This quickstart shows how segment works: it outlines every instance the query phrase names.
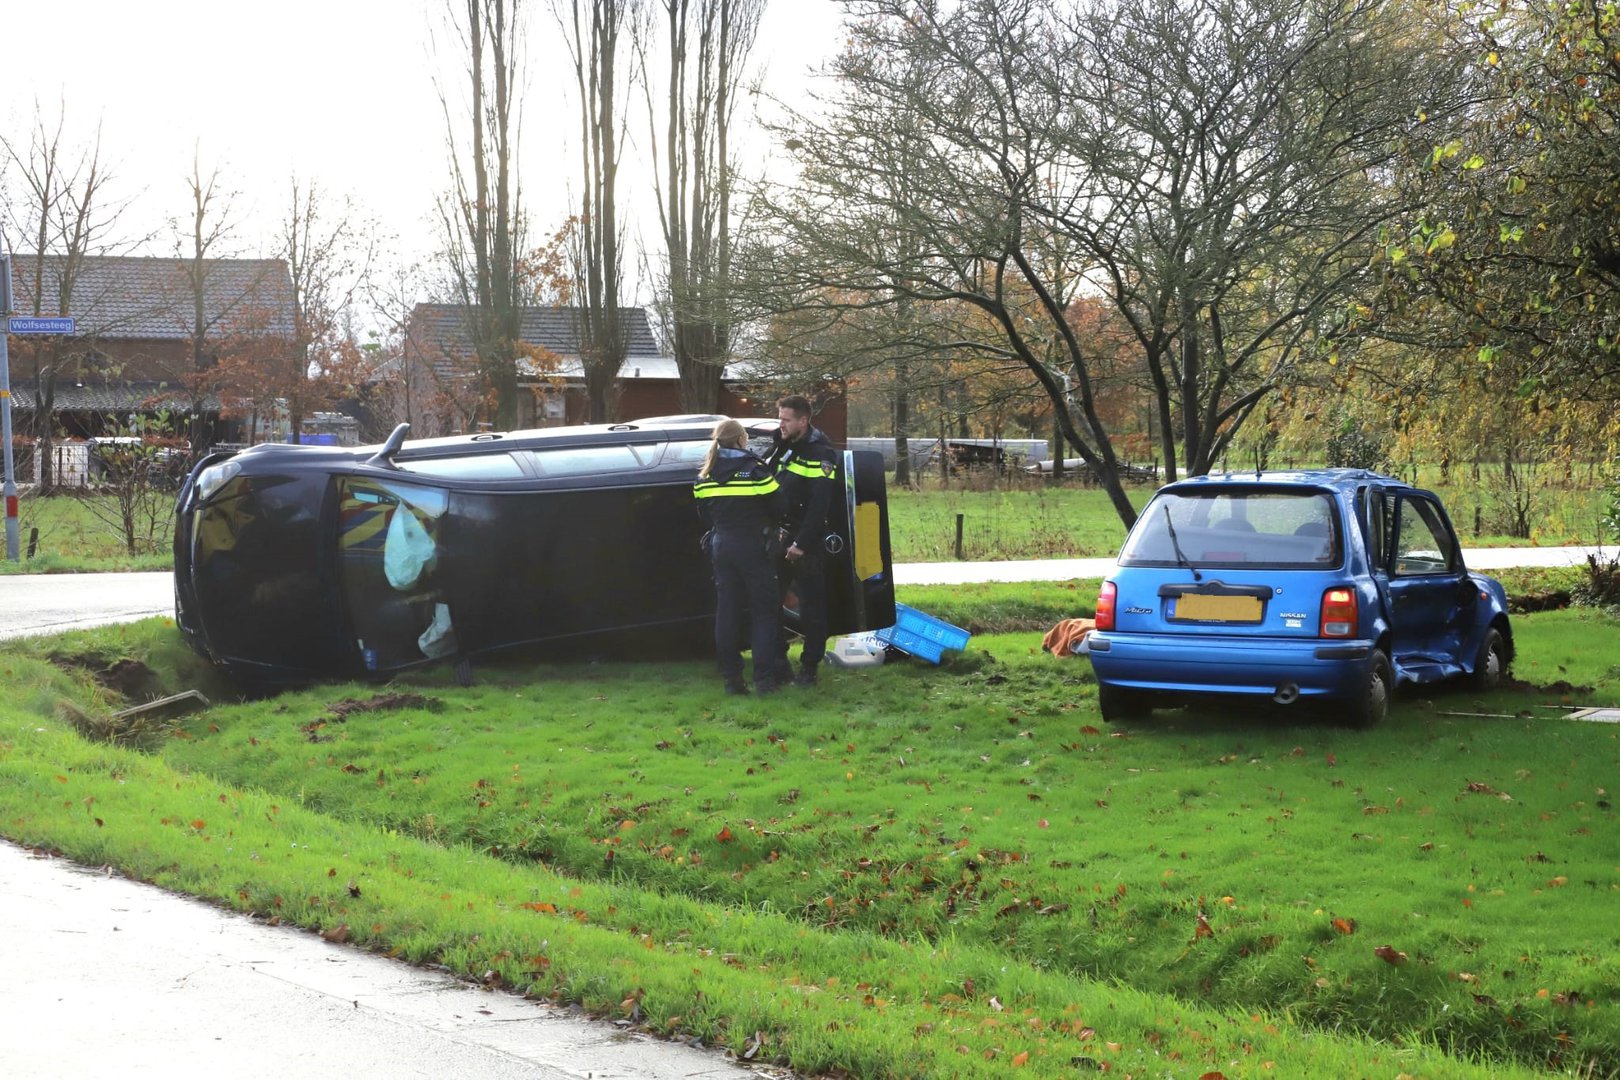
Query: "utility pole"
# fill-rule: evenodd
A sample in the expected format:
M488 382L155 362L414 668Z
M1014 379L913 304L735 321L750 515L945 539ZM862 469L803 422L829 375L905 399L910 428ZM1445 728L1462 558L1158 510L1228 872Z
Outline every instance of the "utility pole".
M7 320L6 332L0 332L0 454L3 458L3 491L5 522L6 558L13 562L19 562L18 501L14 472L8 342L9 320L12 308L12 291L11 258L9 253L0 252L0 318Z

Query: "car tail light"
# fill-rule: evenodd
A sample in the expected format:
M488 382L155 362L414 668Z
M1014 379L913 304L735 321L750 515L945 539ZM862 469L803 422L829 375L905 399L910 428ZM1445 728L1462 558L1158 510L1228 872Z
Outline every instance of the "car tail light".
M1320 637L1351 637L1357 632L1358 620L1356 593L1354 589L1345 587L1335 587L1324 591L1320 615Z
M1096 606L1095 618L1096 630L1111 630L1115 629L1116 613L1117 587L1113 581L1104 581L1100 590Z

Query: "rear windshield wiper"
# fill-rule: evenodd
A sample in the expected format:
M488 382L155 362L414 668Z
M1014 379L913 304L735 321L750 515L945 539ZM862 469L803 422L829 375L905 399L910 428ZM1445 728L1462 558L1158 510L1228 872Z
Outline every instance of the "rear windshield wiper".
M1190 570L1195 581L1201 581L1202 577L1197 568L1192 565L1181 548L1173 522L1170 505L1167 501L1164 505L1164 513L1167 529L1178 564Z

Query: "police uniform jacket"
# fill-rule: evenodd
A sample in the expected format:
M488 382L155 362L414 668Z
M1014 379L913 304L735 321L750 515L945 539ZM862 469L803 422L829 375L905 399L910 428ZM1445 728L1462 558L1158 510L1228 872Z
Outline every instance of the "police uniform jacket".
M711 475L698 479L694 486L699 512L707 526L718 532L764 532L774 525L784 508L779 481L765 461L746 450L722 448L718 454Z
M829 512L838 489L837 474L837 452L822 430L811 426L804 439L784 444L775 451L773 461L787 503L786 520L792 543L807 553L821 551Z

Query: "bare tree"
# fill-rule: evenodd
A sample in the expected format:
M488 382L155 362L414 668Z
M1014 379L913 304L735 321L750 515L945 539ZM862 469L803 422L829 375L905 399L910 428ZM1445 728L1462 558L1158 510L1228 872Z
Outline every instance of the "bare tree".
M623 228L618 217L617 184L626 126L619 110L619 95L626 76L619 63L620 44L630 21L640 10L640 0L552 0L552 11L567 42L573 64L580 115L581 189L575 260L580 357L584 372L588 422L597 423L612 420L614 387L628 350L625 320L621 307Z
M417 354L410 339L412 310L429 293L422 264L384 255L375 270L365 276L363 284L367 307L378 324L375 342L365 347L371 358L370 380L364 391L362 439L380 441L397 423L406 422L423 431L422 420L430 414L437 389L432 367Z
M438 203L453 291L467 314L467 330L479 372L494 395L496 424L507 429L517 425L521 310L526 290L521 260L526 229L517 164L521 97L519 83L524 27L521 0L451 0L449 21L466 55L465 115L455 117L447 89L440 87L453 189Z
M797 115L789 128L805 171L798 187L773 190L768 207L780 244L772 264L806 291L840 288L869 305L913 301L972 305L995 331L959 343L994 364L1019 363L1051 399L1063 437L1097 473L1123 521L1134 520L1089 342L1070 325L1069 300L1078 291L1102 294L1132 330L1153 390L1166 465L1207 472L1258 403L1349 328L1378 229L1402 210L1396 189L1380 182L1395 159L1430 140L1451 109L1451 65L1423 54L1432 44L1413 5L1307 0L1302 10L1258 0L1110 0L1081 6L1060 0L862 0L852 4L851 45L834 63L842 94L823 119ZM915 236L917 257L896 260L884 239L890 221Z
M682 409L696 414L718 411L722 374L730 352L734 318L731 293L733 164L731 140L741 72L755 39L765 0L661 0L667 21L668 86L662 105L665 133L661 167L658 154L657 108L652 99L650 77L641 80L647 96L661 225L667 262L665 275L674 353L679 372Z
M313 181L302 184L295 175L290 183L290 200L281 222L280 255L286 260L290 276L294 335L287 378L289 423L294 440L298 440L304 410L309 403L326 403L334 390L330 382L356 344L346 330L356 293L364 287L376 249L375 231L365 227L365 219L350 197L342 199L335 211L330 210L322 189Z
M15 263L17 294L28 306L32 315L72 315L86 259L120 249L114 237L125 203L108 202L106 188L113 176L102 158L100 129L85 147L75 150L65 141L65 109L52 124L37 106L27 148L0 134L0 150L18 174L21 191L6 198L5 232L17 231L24 243L17 249L34 257ZM52 446L58 377L79 360L85 341L53 336L33 338L24 368L31 380L33 434L37 437L42 489L49 491L54 485ZM85 327L87 337L95 328Z
M189 439L194 452L200 453L215 437L206 417L208 401L220 389L217 368L224 324L235 314L253 290L234 285L222 291L214 281L220 259L234 256L238 223L234 191L226 187L218 165L204 173L199 148L194 149L193 167L186 179L190 205L186 216L172 218L170 224L175 253L180 262L185 295L175 299L175 313L188 336L188 368L178 374L190 397Z

